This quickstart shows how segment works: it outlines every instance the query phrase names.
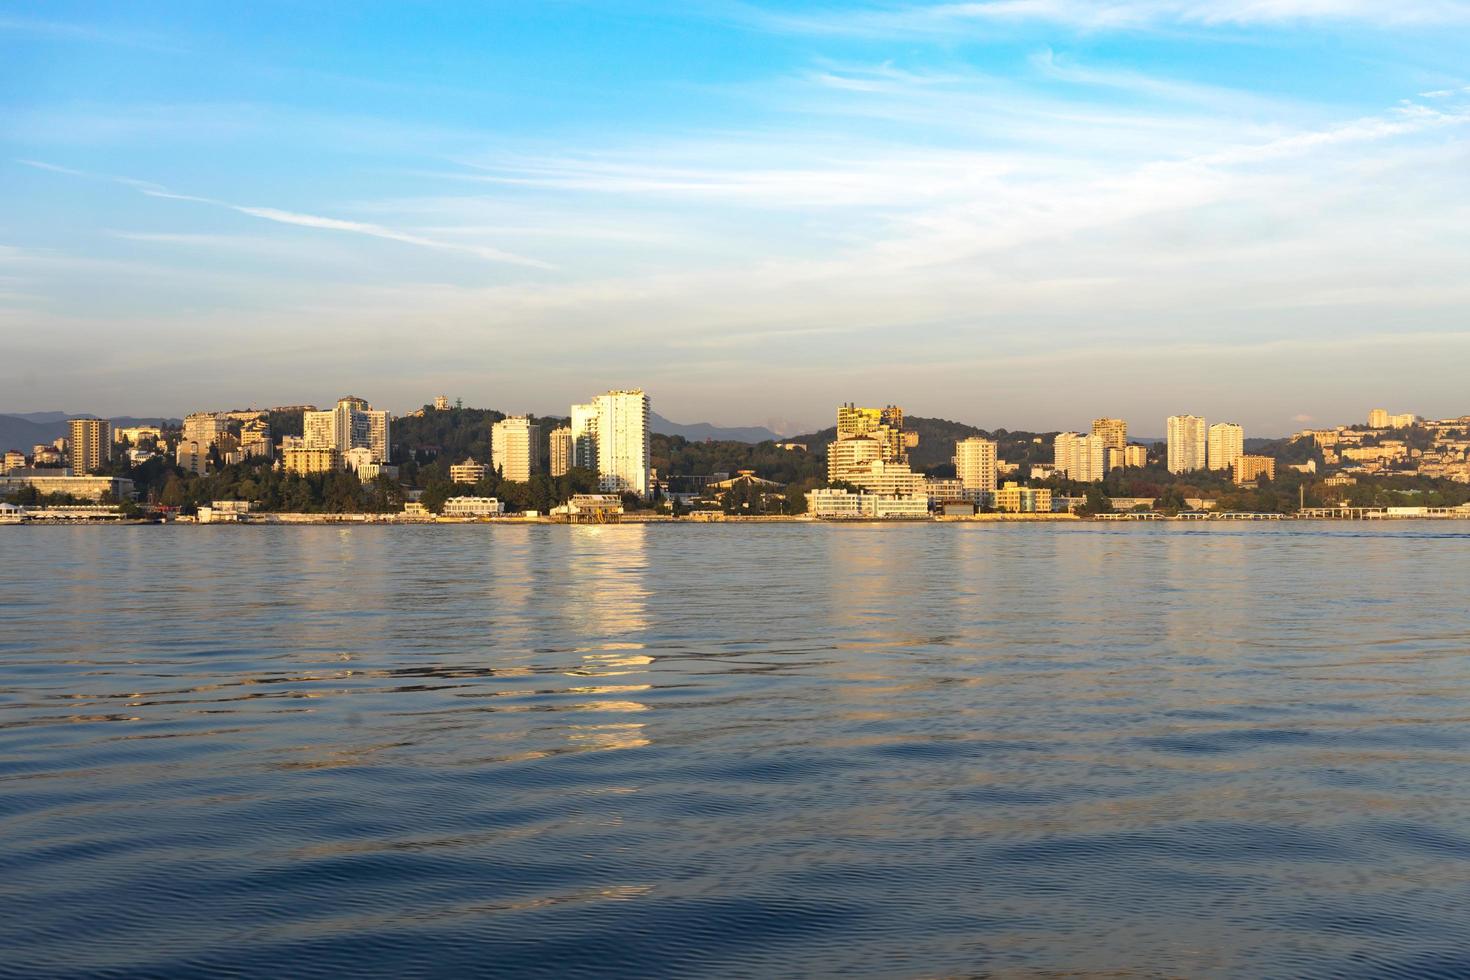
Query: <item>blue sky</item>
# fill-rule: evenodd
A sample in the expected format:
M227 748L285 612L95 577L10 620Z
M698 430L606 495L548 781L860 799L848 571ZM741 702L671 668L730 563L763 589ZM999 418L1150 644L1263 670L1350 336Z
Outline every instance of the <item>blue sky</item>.
M1431 415L1470 413L1470 0L983 0L961 3L540 1L535 3L3 3L0 10L0 409L147 414L333 399L348 390L399 412L444 392L476 405L552 414L598 390L642 384L667 417L801 430L829 423L836 402L901 403L911 412L1011 428L1081 428L1096 414L1124 415L1136 433L1157 435L1175 411L1240 421L1258 435L1363 417L1372 406Z

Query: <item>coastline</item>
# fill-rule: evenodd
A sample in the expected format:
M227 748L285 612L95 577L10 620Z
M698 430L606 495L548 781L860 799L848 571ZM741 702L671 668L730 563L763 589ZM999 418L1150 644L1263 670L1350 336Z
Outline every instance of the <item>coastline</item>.
M1394 523L1406 521L1470 521L1470 512L1446 514L1374 514L1357 516L1274 514L1105 515L1085 517L1073 514L985 514L970 516L933 516L926 518L816 518L804 515L674 517L666 515L624 515L620 520L576 522L545 517L447 518L402 518L395 515L365 514L297 514L253 515L248 519L200 521L193 519L171 520L95 517L74 518L28 515L22 521L0 521L0 527L125 526L198 527L359 527L526 526L580 526L584 527L748 525L753 524L801 525L1010 525L1051 524L1092 527L1142 523L1220 524L1225 523Z

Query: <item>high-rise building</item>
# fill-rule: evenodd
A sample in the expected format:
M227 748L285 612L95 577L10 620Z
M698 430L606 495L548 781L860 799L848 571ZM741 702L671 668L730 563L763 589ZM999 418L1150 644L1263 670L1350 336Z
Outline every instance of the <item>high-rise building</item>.
M1054 470L1070 479L1081 482L1096 482L1104 479L1107 471L1107 446L1103 436L1097 435L1083 435L1071 432L1057 434L1054 443Z
M1205 418L1190 415L1170 416L1167 420L1167 467L1170 472L1181 473L1204 469L1206 465L1207 439Z
M891 405L881 408L859 407L851 402L839 407L837 418L837 440L841 440L865 436L873 438L880 444L880 458L885 462L908 463L907 449L916 443L916 433L910 434L904 431L904 413L900 407Z
M957 476L964 490L970 493L992 494L997 488L997 442L979 437L971 437L956 442L954 461Z
M1244 452L1243 428L1239 424L1222 422L1210 425L1208 429L1207 466L1212 470L1224 470L1233 469L1236 461Z
M869 470L871 463L882 460L882 445L877 438L867 435L859 435L846 438L841 438L829 445L827 459L827 478L829 483L844 482L856 484L856 479Z
M517 482L528 482L534 468L538 428L527 415L508 417L493 424L491 430L492 466L499 471L502 479Z
M1108 447L1107 452L1107 467L1109 471L1116 469L1133 468L1141 468L1147 466L1147 448L1141 445L1130 444L1119 448Z
M1368 427L1377 429L1389 427L1389 414L1386 409L1376 408L1370 411L1368 417Z
M69 436L68 440L69 462L73 474L79 476L100 471L112 458L111 421L94 418L76 418L68 421Z
M436 411L447 411L449 408L449 401L446 395L441 394L436 396L433 401L433 406Z
M574 453L572 430L570 426L561 426L551 431L549 435L550 463L550 476L559 477L565 475L571 467Z
M228 419L222 415L205 412L187 414L184 420L181 442L197 442L207 455L209 448L216 444L217 440L228 431Z
M650 436L649 427L650 399L642 389L608 391L588 403L571 406L571 429L574 465L591 469L598 473L600 489L610 493L631 492L645 498L650 494Z
M338 400L336 407L329 411L307 411L303 413L304 448L313 449L335 449L342 455L352 448L366 447L373 452L373 462L386 463L390 461L390 422L387 411L374 411L365 400L351 395Z
M1092 420L1091 434L1103 438L1105 448L1123 450L1127 443L1127 424L1125 420L1110 418L1100 418Z

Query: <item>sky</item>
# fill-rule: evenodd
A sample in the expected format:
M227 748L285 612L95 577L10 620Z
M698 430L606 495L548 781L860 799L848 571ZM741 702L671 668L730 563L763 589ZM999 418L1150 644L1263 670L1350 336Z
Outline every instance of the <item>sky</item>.
M349 392L401 413L444 393L469 405L551 415L606 389L642 386L665 417L800 432L831 424L837 403L885 404L994 429L1079 429L1098 415L1123 416L1137 435L1161 435L1170 413L1241 422L1252 436L1360 420L1374 407L1438 417L1470 413L1470 0L976 0L968 2L718 0L477 2L0 3L0 412L58 410L141 415L329 401Z

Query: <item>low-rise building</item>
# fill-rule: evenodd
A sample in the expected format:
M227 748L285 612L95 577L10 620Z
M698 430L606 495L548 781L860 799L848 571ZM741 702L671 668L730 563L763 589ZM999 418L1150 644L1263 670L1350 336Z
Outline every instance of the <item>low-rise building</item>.
M451 497L445 501L442 514L448 517L487 517L498 516L504 513L504 505L497 498L470 496Z
M1048 488L1035 488L1020 485L1014 482L1006 482L995 494L995 507L997 511L1009 513L1052 513L1052 491Z
M337 449L328 447L294 447L283 450L285 472L304 476L341 471L343 467L341 454Z
M1257 482L1263 477L1269 480L1275 480L1275 459L1270 456L1245 454L1238 457L1235 462L1234 469L1234 484L1239 485L1252 484Z
M479 463L472 458L468 458L457 464L452 464L449 469L450 480L455 484L474 485L484 479L488 472L488 466Z
M0 477L0 496L11 494L28 486L45 495L56 494L66 494L77 498L99 500L109 497L120 500L131 498L134 493L133 481L117 477L76 475L68 476L51 476L6 474Z

